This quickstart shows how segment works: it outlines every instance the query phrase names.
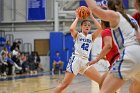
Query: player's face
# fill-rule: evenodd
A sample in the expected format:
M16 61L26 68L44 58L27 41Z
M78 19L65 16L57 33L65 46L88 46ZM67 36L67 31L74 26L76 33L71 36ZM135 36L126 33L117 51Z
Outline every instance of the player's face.
M86 34L90 31L91 27L91 23L88 21L84 22L81 26L82 32L86 33Z
M59 56L59 53L56 53L57 56Z
M103 22L101 22L101 25L102 29L105 29L105 26Z

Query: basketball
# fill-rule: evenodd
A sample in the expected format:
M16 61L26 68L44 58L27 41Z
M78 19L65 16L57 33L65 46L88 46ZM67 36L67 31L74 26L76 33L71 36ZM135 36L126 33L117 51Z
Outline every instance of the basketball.
M78 15L80 19L86 19L90 16L90 12L88 8L86 6L82 6L78 8L77 11Z

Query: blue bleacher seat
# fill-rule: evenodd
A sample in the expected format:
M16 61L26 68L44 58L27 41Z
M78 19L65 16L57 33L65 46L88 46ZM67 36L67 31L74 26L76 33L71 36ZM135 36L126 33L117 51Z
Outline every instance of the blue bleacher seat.
M5 45L6 41L6 39L2 37L0 37L0 46L3 47Z

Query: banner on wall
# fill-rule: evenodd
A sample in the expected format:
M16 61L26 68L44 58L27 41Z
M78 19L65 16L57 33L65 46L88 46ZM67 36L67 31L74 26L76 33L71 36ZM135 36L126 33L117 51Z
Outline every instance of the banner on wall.
M27 0L27 21L45 21L46 19L46 0Z
M100 6L107 5L107 0L96 0L97 5ZM86 0L80 0L80 6L87 6L86 2L84 1Z
M97 5L101 6L106 5L107 7L108 0L96 0L97 4ZM127 9L129 8L129 0L122 0L124 8Z
M105 6L103 5L107 6L108 0L96 0L97 5L100 6ZM129 0L123 0L123 5L125 9L128 9L129 7ZM86 0L80 0L80 6L87 6L86 2L84 1Z
M123 5L125 9L128 9L129 7L129 0L123 0Z
M107 6L107 0L96 0L97 5L100 6L105 6L103 5Z

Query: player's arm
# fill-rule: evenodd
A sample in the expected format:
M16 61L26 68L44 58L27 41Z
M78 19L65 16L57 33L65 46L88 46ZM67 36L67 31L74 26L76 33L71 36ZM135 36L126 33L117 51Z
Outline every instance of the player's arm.
M70 27L70 32L73 38L76 39L78 32L77 33L76 28L79 18L77 12L76 13L76 18L73 22Z
M106 56L106 55L112 48L112 37L110 36L106 36L103 38L104 46L100 53L96 59L98 61Z
M118 23L120 21L115 19L119 19L119 17L118 13L114 12L116 11L108 10L104 10L97 6L95 1L93 0L85 0L87 4L90 8L93 13L98 17L105 21L109 21L110 22L112 27L115 27Z
M96 63L101 59L111 50L112 46L112 40L111 36L105 36L103 39L104 44L105 44L103 48L98 56L97 58L96 56L96 59L91 61L87 63L87 65L91 65Z
M102 28L99 22L93 17L92 13L90 13L90 16L92 20L97 28L97 29L92 35L92 39L93 41L97 38L95 37L99 37L97 36L101 33L102 29Z

